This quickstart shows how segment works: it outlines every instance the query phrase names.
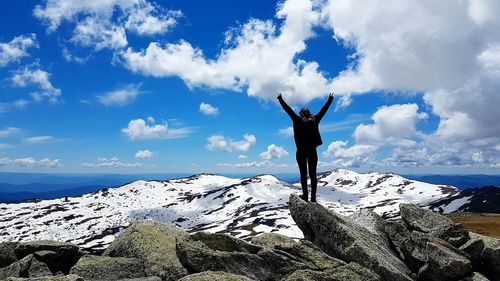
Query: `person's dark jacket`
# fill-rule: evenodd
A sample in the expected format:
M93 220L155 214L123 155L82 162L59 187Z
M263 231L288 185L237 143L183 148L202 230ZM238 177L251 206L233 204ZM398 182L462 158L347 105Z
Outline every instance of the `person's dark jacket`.
M296 114L286 103L280 95L278 98L279 102L283 108L289 115L293 122L294 138L297 149L302 149L315 148L323 143L320 135L319 128L319 124L321 120L327 111L333 100L333 96L329 96L328 100L315 117L313 121L305 121Z

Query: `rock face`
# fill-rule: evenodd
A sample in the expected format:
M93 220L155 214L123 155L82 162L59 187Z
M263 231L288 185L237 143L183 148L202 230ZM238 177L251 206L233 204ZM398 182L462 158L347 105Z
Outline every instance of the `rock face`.
M14 251L18 243L14 242L3 242L5 243L0 243L0 268L6 267L16 261L17 261L17 258Z
M221 271L214 272L212 271L205 271L207 272L198 273L186 276L179 280L180 281L216 281L214 280L221 281L254 281L254 280L244 276L234 274Z
M227 235L219 234L197 233L190 236L191 237L177 238L177 254L181 262L190 272L221 271L241 275L257 280L278 280L298 269L310 269L307 265L296 260L292 256L268 249L253 245L244 241Z
M126 257L139 258L144 264L146 276L158 276L165 280L177 280L186 275L187 271L181 264L176 255L176 238L181 238L189 235L181 229L168 225L151 221L140 221L132 224L121 234L118 236L104 253L105 256Z
M115 257L99 256L89 256L82 256L71 270L71 273L82 277L86 280L119 280L127 278L145 277L143 262L136 258Z
M323 252L323 251L309 241L303 240L297 242L291 238L282 235L267 233L253 238L251 243L274 250L286 253L294 257L294 259L298 260L317 270L326 270L333 269L347 264L343 261L332 257Z
M40 241L34 241L19 243L15 249L15 254L19 260L20 259L30 254L34 254L37 259L47 264L50 269L53 273L60 271L65 274L68 274L70 269L78 260L82 254L78 246L70 243L61 242L49 240L42 240Z
M500 239L497 239L490 237L474 233L470 233L472 240L480 239L484 247L480 255L479 262L480 272L493 281L500 281Z
M386 242L377 235L370 231L361 227L345 217L330 211L319 204L309 203L302 200L293 193L290 197L290 210L292 217L304 234L305 239L311 241L326 253L332 256L343 260L347 262L355 262L374 271L384 280L413 280L410 271L404 263L386 246ZM376 230L375 226L372 230Z
M286 277L285 281L312 281L310 280L319 281L382 281L378 275L356 263L350 263L347 265L341 266L333 270L328 270L321 272L309 270L300 270L296 271L287 278Z
M456 247L463 245L469 238L468 233L461 224L455 223L446 217L429 210L424 209L412 204L400 204L401 217L410 230L415 230L421 232L428 233L434 236L442 239Z

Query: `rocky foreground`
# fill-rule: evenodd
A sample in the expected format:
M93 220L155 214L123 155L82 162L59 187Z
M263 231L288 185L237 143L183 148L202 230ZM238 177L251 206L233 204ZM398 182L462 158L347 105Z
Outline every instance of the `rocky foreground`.
M305 239L298 241L282 235L269 233L253 237L251 243L225 234L199 232L190 234L174 226L152 221L138 221L133 223L119 235L101 255L92 255L73 244L48 240L27 242L6 242L0 244L0 280L159 280L206 281L221 280L241 281L258 280L276 280L295 281L302 280L331 281L434 280L447 281L500 280L500 240L466 231L460 224L454 223L446 217L410 204L400 204L401 220L385 220L375 213L367 209L360 210L347 217L331 211L319 204L302 201L293 193L290 197L290 214L302 232Z

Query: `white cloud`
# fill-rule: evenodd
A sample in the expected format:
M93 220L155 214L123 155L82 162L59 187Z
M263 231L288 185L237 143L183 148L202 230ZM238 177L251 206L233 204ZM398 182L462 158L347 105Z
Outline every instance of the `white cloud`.
M157 5L149 1L145 0L77 1L54 0L47 0L44 5L37 5L34 10L34 15L48 26L47 28L49 32L56 31L63 22L67 22L75 25L71 42L85 46L92 46L97 50L105 48L109 48L113 49L125 47L128 43L126 31L130 31L140 35L148 35L163 34L172 28L177 23L176 19L181 16L180 11L166 11Z
M8 166L29 167L58 167L62 166L60 162L60 159L55 159L45 158L38 160L32 157L21 158L13 159L7 157L5 158L0 158L0 166Z
M386 143L398 139L415 136L417 133L415 126L416 122L419 118L426 118L425 114L418 113L418 106L415 104L396 104L398 105L384 106L378 109L372 116L373 124L362 124L358 125L354 133L354 137L357 143L366 143L370 144L377 143Z
M283 128L279 129L278 134L279 134L285 137L293 137L294 135L293 127L285 127L287 128Z
M373 145L360 144L356 144L350 147L347 147L348 141L334 141L329 144L327 150L323 153L323 157L332 157L335 159L330 163L325 162L321 165L339 166L348 167L358 167L364 165L372 165L374 161L375 157L375 153L380 147Z
M135 158L142 159L147 159L152 157L156 155L157 155L157 153L153 151L147 150L147 149L145 150L140 150L136 152L135 157Z
M161 139L182 138L187 136L193 131L189 128L169 128L168 123L164 122L160 124L156 124L153 119L148 118L149 125L144 119L137 119L131 120L128 124L127 128L123 128L121 132L126 135L129 139L134 140Z
M274 145L276 144L272 144L267 147L267 150L259 154L260 157L267 160L276 159L288 156L289 154L284 148Z
M289 103L305 102L326 95L330 88L330 82L318 68L318 64L313 61L309 62L296 57L306 49L306 41L314 36L313 27L320 23L320 12L316 2L305 0L290 0L280 3L275 17L283 22L279 27L272 20L265 21L256 19L252 19L238 28L230 29L226 34L225 42L227 46L221 50L215 59L206 58L202 50L196 48L190 43L183 40L179 42L162 44L154 41L144 50L136 51L130 48L121 53L125 66L134 72L156 77L164 77L175 76L180 77L189 87L204 86L242 91L246 90L249 96L275 101L276 92L282 92Z
M333 80L333 87L336 92L347 94L359 94L372 91L386 91L402 93L424 93L424 100L441 119L437 134L443 138L468 140L476 138L498 137L500 133L500 111L495 108L500 102L500 74L500 17L493 16L500 8L499 1L425 1L337 0L329 2L323 13L337 40L352 48L355 52L352 65Z
M145 165L141 163L126 163L119 161L119 159L115 157L113 157L109 159L100 157L97 163L88 163L86 162L81 164L80 166L86 168L98 168L105 167L103 168L109 167L114 168L121 167L132 168L141 167Z
M55 88L49 80L50 74L47 72L40 69L35 65L27 66L15 72L11 79L16 86L20 87L37 86L42 90L39 92L35 92L31 93L32 98L36 101L41 101L45 99L52 103L58 102L61 95L61 89Z
M103 104L107 106L124 106L133 103L137 97L141 94L140 87L139 85L135 85L131 84L119 89L97 96L98 101Z
M228 167L233 168L231 167L238 168L274 168L272 167L279 168L287 168L290 166L287 164L277 164L272 162L268 160L266 160L259 162L255 162L231 163L217 163L216 166L221 167Z
M37 136L33 137L28 137L23 139L23 142L30 144L38 144L48 142L54 140L54 137L50 136Z
M211 136L207 139L209 143L206 145L207 149L212 150L226 151L228 152L237 151L241 151L245 152L252 148L256 142L255 136L250 134L246 134L243 136L243 140L237 141L231 139L227 139L221 135L215 135Z
M219 109L207 103L203 103L203 102L200 104L199 111L202 113L206 115L215 115L219 114Z
M242 154L238 156L238 159L246 159L247 157L247 155L244 155Z
M21 132L22 130L20 128L12 127L8 127L0 131L0 137L4 138L6 137L10 137L15 135Z
M0 43L0 67L3 67L7 65L12 62L17 62L22 58L28 56L27 49L33 47L37 48L38 44L36 39L36 35L32 33L27 35L20 35L13 38L10 42L6 43Z

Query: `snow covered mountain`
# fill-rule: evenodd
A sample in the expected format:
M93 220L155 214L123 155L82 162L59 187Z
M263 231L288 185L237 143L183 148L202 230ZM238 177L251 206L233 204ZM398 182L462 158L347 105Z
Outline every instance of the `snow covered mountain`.
M163 181L138 181L116 188L105 189L77 197L67 197L58 199L16 203L0 204L0 242L51 239L71 242L89 249L98 250L106 247L122 229L137 219L150 219L174 224L189 231L203 231L227 233L237 237L244 238L265 232L275 232L299 239L303 235L289 215L288 200L290 193L300 193L300 184L289 184L271 175L262 175L250 178L235 179L209 174L200 174L185 178ZM398 206L400 202L414 203L427 206L434 202L455 196L460 192L457 188L430 184L406 179L395 174L373 173L359 174L352 171L340 169L321 174L318 178L318 202L346 216L360 208L370 208L384 217L398 216Z

